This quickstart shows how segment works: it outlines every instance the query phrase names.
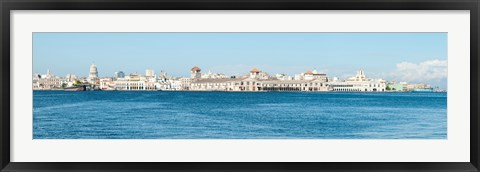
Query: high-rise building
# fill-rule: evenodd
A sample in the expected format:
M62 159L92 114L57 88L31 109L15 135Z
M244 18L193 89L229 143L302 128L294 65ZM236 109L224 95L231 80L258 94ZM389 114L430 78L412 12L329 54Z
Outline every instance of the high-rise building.
M117 71L119 72L115 72L115 77L118 78L124 78L125 76L124 72L122 71Z

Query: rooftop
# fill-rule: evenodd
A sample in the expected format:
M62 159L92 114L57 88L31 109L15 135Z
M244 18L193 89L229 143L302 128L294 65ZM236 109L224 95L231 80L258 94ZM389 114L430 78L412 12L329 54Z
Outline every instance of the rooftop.
M241 78L203 78L201 79L193 80L192 83L212 83L225 82L238 81L243 79Z
M201 71L201 69L199 67L195 66L190 70L193 71Z
M255 73L262 72L256 68L254 68L250 70L250 72Z

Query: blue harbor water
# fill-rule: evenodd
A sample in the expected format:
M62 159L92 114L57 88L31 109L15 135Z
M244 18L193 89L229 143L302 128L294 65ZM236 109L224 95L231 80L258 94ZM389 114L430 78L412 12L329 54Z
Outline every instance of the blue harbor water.
M447 93L366 93L308 92L169 92L153 91L149 92L97 91L74 92L56 91L33 91L33 139L40 139L447 139Z

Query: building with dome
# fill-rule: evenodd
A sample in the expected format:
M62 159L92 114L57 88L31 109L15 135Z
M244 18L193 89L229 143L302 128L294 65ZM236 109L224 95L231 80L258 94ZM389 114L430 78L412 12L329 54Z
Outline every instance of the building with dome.
M95 64L93 64L90 66L89 73L88 81L92 83L96 83L96 82L98 78L98 72L97 68Z
M84 77L78 78L71 74L64 78L58 77L53 75L49 69L46 74L33 74L33 89L41 90L44 89L61 89L72 84L79 79L91 89L114 90L174 90L197 91L210 91L255 92L283 91L316 92L332 91L339 92L377 92L392 91L393 85L387 89L387 81L380 79L375 79L367 78L363 70L359 70L356 75L342 80L335 77L332 79L327 78L327 75L316 70L308 70L293 77L286 74L278 74L271 76L267 73L257 68L253 68L242 75L232 76L227 76L223 74L209 72L202 75L200 67L195 66L190 69L191 77L169 77L162 71L160 76L155 75L152 69L146 69L145 76L135 73L127 76L121 71L115 72L115 77L109 78L99 78L97 66L93 63L90 67L88 77ZM402 87L395 87L394 91L408 91L431 86L418 84L414 85L404 83Z

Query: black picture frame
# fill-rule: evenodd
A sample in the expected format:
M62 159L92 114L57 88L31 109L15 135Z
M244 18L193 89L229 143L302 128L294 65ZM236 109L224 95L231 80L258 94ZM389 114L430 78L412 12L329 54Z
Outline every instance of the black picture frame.
M0 120L1 125L0 130L0 168L4 171L123 171L149 171L153 170L172 171L225 171L229 170L244 171L297 171L302 170L353 171L423 171L427 170L436 171L476 171L480 170L479 145L479 135L480 127L478 99L479 79L479 36L478 32L479 26L479 0L228 0L100 0L2 0L0 4L1 24L1 46L0 50L2 54L0 76L1 98L0 107L1 111ZM197 162L179 162L175 163L163 162L156 163L84 162L71 162L67 163L55 162L44 163L38 162L10 162L10 117L11 97L10 92L11 88L10 51L10 10L470 10L470 85L470 162L370 162L366 163L356 162L298 163L273 162L265 163L245 162L241 163L231 162L226 163L214 162L203 163Z

